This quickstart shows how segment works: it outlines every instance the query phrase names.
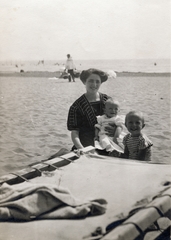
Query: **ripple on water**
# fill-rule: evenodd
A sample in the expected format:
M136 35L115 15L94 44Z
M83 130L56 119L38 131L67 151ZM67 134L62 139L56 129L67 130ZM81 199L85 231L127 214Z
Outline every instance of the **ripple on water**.
M13 150L13 152L18 153L24 153L25 155L26 151L24 149L20 148L17 148Z
M171 139L163 135L150 135L151 137L159 139L161 141L163 139L169 140Z
M163 131L163 134L166 135L170 136L170 132L166 131Z

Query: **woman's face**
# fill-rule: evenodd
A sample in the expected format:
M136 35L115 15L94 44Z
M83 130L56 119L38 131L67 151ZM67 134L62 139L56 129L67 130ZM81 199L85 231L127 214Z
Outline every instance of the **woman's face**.
M95 93L99 90L101 83L101 77L100 79L99 75L95 74L91 74L87 79L85 83L86 88L87 92L91 93Z

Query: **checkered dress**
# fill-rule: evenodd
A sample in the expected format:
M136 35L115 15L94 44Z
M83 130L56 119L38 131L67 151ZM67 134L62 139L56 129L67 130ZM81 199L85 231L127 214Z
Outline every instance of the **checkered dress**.
M78 130L81 143L85 147L90 145L94 146L94 135L95 131L94 126L97 122L97 120L96 116L101 115L104 113L104 104L106 100L110 97L105 94L101 93L100 94L100 101L95 102L91 103L89 102L84 94L78 99L73 103L69 110L67 125L68 130L72 131L73 130Z

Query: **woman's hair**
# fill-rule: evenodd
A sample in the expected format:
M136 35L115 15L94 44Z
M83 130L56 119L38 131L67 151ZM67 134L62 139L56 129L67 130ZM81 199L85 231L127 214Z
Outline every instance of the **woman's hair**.
M145 121L143 113L139 111L130 111L130 112L126 114L125 121L125 125L127 121L130 116L138 116L141 120L144 125Z
M96 74L100 77L101 81L101 82L105 82L108 78L108 75L104 72L100 70L92 68L91 68L87 70L83 70L80 75L80 78L83 83L85 83L88 77L92 74Z

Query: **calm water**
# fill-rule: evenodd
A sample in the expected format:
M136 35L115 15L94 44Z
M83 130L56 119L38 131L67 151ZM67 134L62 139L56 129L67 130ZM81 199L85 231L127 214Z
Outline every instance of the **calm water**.
M119 72L127 71L130 72L171 72L171 67L170 60L168 59L134 59L130 59L125 60L121 59L119 60L74 60L77 69L80 70L87 69L92 67L101 69L106 70L113 70ZM64 60L48 61L10 61L0 62L0 71L8 71L19 72L21 69L25 71L53 71L51 72L57 71L64 68L65 62L65 58Z
M0 151L1 155L0 162L0 176L12 171L16 171L27 166L28 164L45 159L46 159L63 147L70 149L72 145L70 134L67 129L66 124L68 110L72 102L78 97L85 92L84 86L78 78L75 83L68 83L67 80L61 79L30 78L0 77L0 124L1 128L0 135ZM109 80L101 85L101 91L119 100L121 104L121 114L125 114L132 109L137 109L143 111L146 119L146 124L144 131L152 141L154 145L153 150L153 161L160 163L169 163L171 154L170 125L170 77L117 77L119 78Z

